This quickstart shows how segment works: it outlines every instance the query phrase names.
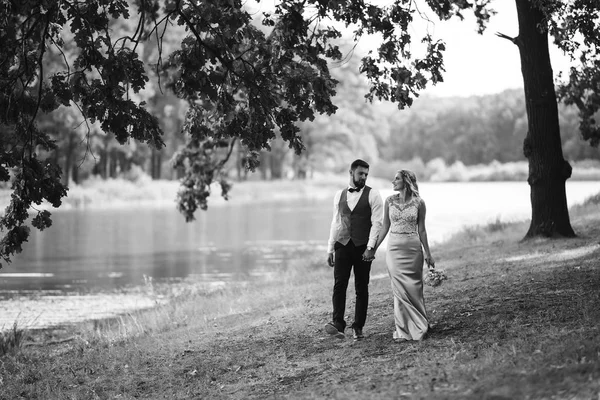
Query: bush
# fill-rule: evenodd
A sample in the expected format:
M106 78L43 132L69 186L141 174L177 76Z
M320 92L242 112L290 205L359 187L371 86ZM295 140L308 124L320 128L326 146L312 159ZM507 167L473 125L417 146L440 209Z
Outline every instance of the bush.
M391 179L396 171L403 169L408 169L414 171L419 181L452 182L478 182L501 181L526 181L529 173L529 166L527 161L522 161L502 163L494 160L488 164L466 165L459 160L448 166L443 158L436 158L424 163L420 158L416 157L408 161L401 160L391 161L379 160L372 168L372 176L387 179ZM594 160L585 160L572 163L573 169L571 180L600 180L600 161Z
M432 163L432 167L435 168L435 172L431 174L430 179L431 181L446 182L463 182L469 180L469 170L461 161L457 161L450 166L446 166L442 159L440 164L437 159L427 164L428 168ZM432 162L435 161L435 164Z
M379 160L371 166L370 173L375 177L390 180L392 179L397 171L405 169L413 171L416 174L418 181L425 181L429 180L430 173L429 173L428 169L420 157L415 157L412 159L407 161L403 160L388 161L384 160Z
M133 164L129 170L119 174L119 178L127 181L139 184L143 184L148 183L153 180L151 178L139 165Z

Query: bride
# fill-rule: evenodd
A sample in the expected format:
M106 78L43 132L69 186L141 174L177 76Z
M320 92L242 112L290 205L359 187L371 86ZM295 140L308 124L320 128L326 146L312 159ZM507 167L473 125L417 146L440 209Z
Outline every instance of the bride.
M411 340L422 340L427 332L429 327L423 293L423 249L425 253L425 261L430 268L434 268L434 260L430 252L425 225L426 206L418 191L416 176L412 171L402 170L396 173L393 182L393 190L400 192L390 196L385 200L383 225L375 249L379 247L389 231L390 235L387 247L386 261L394 297L394 311L395 327L393 338L398 341Z

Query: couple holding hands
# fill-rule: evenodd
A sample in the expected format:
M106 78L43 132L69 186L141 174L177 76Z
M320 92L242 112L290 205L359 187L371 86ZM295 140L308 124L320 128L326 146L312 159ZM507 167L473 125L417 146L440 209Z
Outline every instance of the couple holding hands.
M364 339L363 330L366 319L369 296L368 292L371 264L380 245L389 232L386 256L386 262L394 298L394 313L395 327L392 338L397 341L422 340L429 328L423 294L423 261L432 269L435 264L430 252L425 225L426 206L419 194L416 177L413 172L405 170L397 171L392 182L394 191L399 193L390 196L383 202L378 191L366 186L369 164L360 159L351 163L349 186L337 192L334 198L334 209L328 244L328 263L334 271L333 305L333 320L325 325L326 333L343 339L346 323L344 319L347 288L352 269L354 269L356 300L354 321L352 325L354 340Z

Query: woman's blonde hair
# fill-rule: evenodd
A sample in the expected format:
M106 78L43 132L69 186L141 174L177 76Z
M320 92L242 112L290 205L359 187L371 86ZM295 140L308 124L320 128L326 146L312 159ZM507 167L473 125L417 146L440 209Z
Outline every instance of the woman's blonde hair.
M406 189L409 194L414 197L420 197L417 180L415 173L409 170L399 170L398 172L401 176L401 177L405 184Z

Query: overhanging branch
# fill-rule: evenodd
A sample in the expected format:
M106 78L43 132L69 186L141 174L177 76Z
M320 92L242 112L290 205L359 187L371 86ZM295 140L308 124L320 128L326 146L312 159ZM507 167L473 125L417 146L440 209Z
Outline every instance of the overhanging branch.
M236 140L236 138L232 138L231 143L230 141L228 152L226 156L219 164L219 168L222 168L227 161L229 160L231 155L233 151Z

